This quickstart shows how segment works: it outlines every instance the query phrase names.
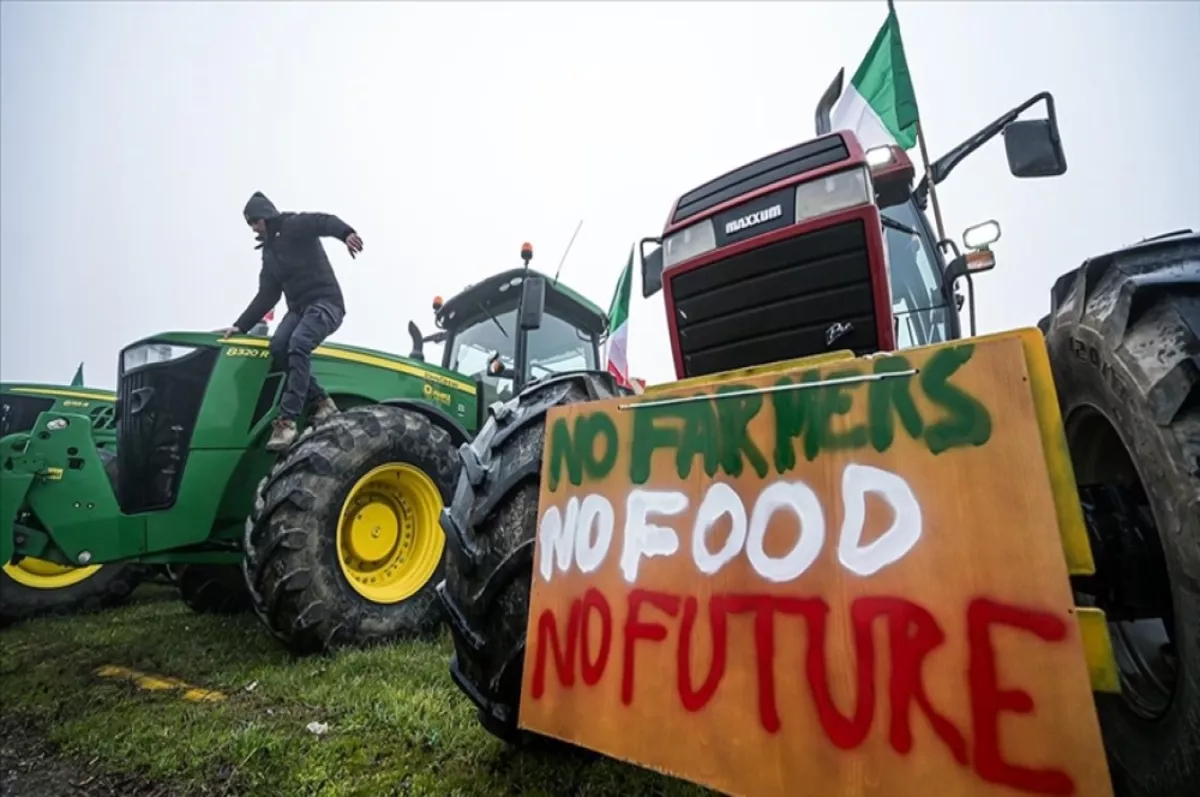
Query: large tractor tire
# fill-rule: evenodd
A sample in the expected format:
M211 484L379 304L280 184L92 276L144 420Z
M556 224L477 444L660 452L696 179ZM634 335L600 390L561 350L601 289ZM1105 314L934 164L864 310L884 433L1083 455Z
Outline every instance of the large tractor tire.
M438 588L452 632L455 652L450 665L452 678L477 706L480 724L492 734L509 743L524 743L531 740L517 729L533 563L546 416L551 407L607 399L621 394L611 376L600 373L567 374L529 387L513 399L495 408L473 442L461 450L463 466L450 508L442 515L448 550L445 581Z
M0 627L22 620L44 615L97 611L122 604L146 577L147 569L135 563L116 563L75 567L61 565L45 560L26 557L14 563L5 563L0 570ZM107 476L114 489L117 482L117 456L106 449L97 449Z
M441 611L434 588L442 576L445 538L438 522L443 505L450 499L459 465L450 435L420 413L380 404L347 409L304 435L281 458L261 486L245 537L244 579L254 599L255 610L273 634L296 653L305 654L345 647L360 647L430 633L440 627Z
M1119 797L1179 797L1200 794L1200 235L1142 244L1089 262L1058 280L1052 292L1051 313L1042 323L1097 568L1096 576L1076 580L1077 597L1106 610L1120 674L1121 696L1098 695L1098 711L1115 788Z
M168 576L177 588L181 598L187 607L198 614L232 615L248 611L252 606L250 596L243 579L240 566L235 564L186 564L170 567Z

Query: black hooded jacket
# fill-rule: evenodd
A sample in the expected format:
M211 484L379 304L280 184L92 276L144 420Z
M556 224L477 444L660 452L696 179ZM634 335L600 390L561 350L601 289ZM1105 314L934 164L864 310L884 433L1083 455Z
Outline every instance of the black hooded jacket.
M299 312L317 300L329 301L345 311L344 300L337 280L320 238L333 237L344 242L355 230L337 217L326 213L281 212L260 192L256 192L245 205L244 216L247 222L259 219L267 220L267 231L258 247L263 251L258 293L234 325L240 331L248 330L276 305L281 295L286 299L289 311Z

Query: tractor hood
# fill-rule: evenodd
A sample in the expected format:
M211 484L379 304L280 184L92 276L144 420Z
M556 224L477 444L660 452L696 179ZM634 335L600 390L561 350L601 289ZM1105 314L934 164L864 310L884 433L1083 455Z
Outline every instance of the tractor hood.
M420 378L434 384L472 394L475 390L474 383L460 374L428 363L389 353L367 348L325 342L314 351L314 359L336 360L381 368ZM270 342L267 338L252 336L238 336L222 339L218 333L174 331L157 334L131 343L122 350L122 362L128 354L136 355L140 349L149 354L166 354L169 358L172 347L199 348L236 347L266 349Z

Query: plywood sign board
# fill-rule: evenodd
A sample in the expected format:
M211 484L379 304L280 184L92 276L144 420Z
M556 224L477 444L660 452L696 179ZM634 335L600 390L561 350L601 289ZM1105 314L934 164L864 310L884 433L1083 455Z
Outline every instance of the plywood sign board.
M1043 345L1034 331L751 377L742 381L559 408L548 419L520 718L521 727L738 795L1005 796L1028 794L1110 796L1111 790L1065 563L1049 460L1062 461L1061 432L1052 428L1045 395L1050 380Z

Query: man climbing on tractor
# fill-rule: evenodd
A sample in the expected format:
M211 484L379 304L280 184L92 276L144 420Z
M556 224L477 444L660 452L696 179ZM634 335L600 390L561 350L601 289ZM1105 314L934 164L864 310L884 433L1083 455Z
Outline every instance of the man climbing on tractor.
M270 351L276 364L286 364L287 375L279 413L266 446L272 453L286 450L297 437L296 422L306 404L310 407L310 421L319 422L337 412L337 406L311 374L311 355L320 343L340 327L346 313L342 292L320 238L333 237L344 242L352 258L362 251L362 240L352 227L333 214L310 212L281 212L260 192L255 192L245 206L243 217L256 234L262 254L258 293L232 327L222 330L225 337L245 332L274 307L281 295L287 300L288 312L272 336Z

